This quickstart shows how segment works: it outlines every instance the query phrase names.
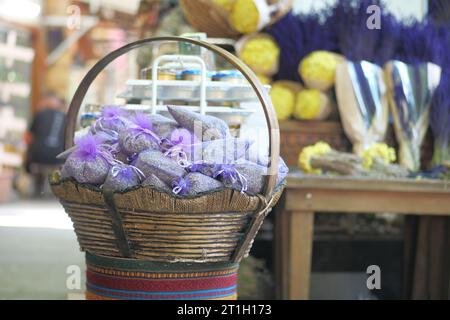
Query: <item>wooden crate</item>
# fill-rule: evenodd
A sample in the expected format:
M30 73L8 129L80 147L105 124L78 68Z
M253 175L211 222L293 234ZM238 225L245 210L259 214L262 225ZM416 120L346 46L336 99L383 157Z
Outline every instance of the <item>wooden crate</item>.
M280 122L281 150L281 155L289 167L290 166L297 166L298 156L303 147L313 144L319 141L324 141L328 143L337 150L342 151L351 151L352 145L345 135L340 122L334 121L308 121L288 120Z

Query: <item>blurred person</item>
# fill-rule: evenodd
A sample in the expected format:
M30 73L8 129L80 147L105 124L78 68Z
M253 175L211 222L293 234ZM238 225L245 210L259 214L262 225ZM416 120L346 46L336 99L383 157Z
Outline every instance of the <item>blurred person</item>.
M26 137L28 148L26 163L26 170L34 177L34 195L38 197L44 194L47 183L47 177L50 172L55 169L61 164L61 161L55 157L64 150L64 130L66 118L65 112L66 108L65 101L61 99L53 92L49 91L42 96L39 102L38 109L39 111L35 114Z

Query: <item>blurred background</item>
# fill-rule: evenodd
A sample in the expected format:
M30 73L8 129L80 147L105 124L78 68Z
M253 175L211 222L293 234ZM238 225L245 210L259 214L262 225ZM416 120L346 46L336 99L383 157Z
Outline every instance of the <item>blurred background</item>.
M63 131L66 111L76 89L82 78L99 59L115 49L136 40L157 35L177 35L204 32L202 36L232 52L241 35L227 25L214 24L202 29L203 15L190 9L191 1L168 0L130 0L124 1L102 0L0 0L0 299L83 299L84 255L80 251L70 220L50 191L46 179L47 174L60 164L53 157L63 150ZM401 299L402 292L403 219L392 215L320 216L315 221L315 243L312 266L311 299ZM273 215L265 223L255 242L251 257L242 264L239 294L241 298L275 298L274 255L273 242L275 229ZM88 96L99 103L106 103L113 92L125 83L140 65L143 54L133 56L122 62L126 67L115 66L100 79ZM389 0L382 7L399 19L423 19L430 13L428 0ZM282 15L304 15L332 8L337 1L293 0ZM366 288L367 275L363 266L369 266L374 261L384 266L384 287L375 294ZM342 130L334 126L338 121L331 116L324 128L332 128L324 134L336 135L336 139L341 139ZM51 128L46 147L37 140L43 127ZM74 269L80 269L81 280L79 284L69 282ZM300 142L294 137L285 143L285 150ZM262 81L269 85L272 81L260 76ZM313 143L320 138L313 137L306 143ZM91 110L85 109L84 113L87 118ZM217 5L225 1L215 1Z

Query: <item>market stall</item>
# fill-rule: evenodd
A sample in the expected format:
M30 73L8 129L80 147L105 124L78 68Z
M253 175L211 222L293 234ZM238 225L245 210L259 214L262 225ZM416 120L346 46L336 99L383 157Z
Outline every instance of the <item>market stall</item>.
M445 1L408 1L356 0L327 1L263 0L142 0L124 1L54 0L0 0L0 204L12 198L19 214L0 211L0 227L56 227L43 211L67 218L65 227L74 247L83 251L80 271L86 266L86 286L62 295L92 299L337 299L445 299L449 298L450 100L450 5ZM371 265L382 270L382 287L374 289L366 284ZM37 212L37 202L42 211L32 219L21 212ZM26 27L13 21L27 14ZM44 179L52 194L37 186ZM39 151L46 157L36 157L30 150Z
M277 270L280 298L307 298L308 294L315 212L354 213L386 213L431 215L446 214L448 145L447 59L443 53L448 46L445 28L430 20L412 23L401 21L386 11L379 18L384 29L366 28L368 3L346 1L336 4L326 11L300 15L289 12L293 2L237 1L197 2L181 1L181 7L189 24L205 34L187 33L186 37L197 38L210 42L235 44L231 50L252 70L270 95L281 129L280 149L289 166L295 167L290 175L284 201L280 204L276 218ZM192 111L215 116L225 121L237 138L258 123L257 111L261 93L255 95L242 75L205 52L188 45L180 45L176 52L169 42L138 53L139 69L122 85L115 89L119 91L114 101L130 112L148 111L153 115L175 116L166 104L187 105ZM77 94L73 103L81 107L80 126L86 128L106 117L101 108L107 101L82 101L84 95ZM136 250L137 258L156 254ZM131 231L121 230L122 237ZM238 170L236 180L243 179ZM75 129L73 121L68 134ZM230 40L206 38L221 37ZM130 253L130 247L121 253ZM69 205L69 212L76 210Z

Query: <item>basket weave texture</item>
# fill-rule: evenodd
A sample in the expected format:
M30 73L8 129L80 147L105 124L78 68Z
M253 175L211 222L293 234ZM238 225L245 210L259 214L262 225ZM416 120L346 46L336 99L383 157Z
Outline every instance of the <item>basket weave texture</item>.
M112 198L114 208L112 209L102 190L83 185L71 180L51 182L52 190L61 202L72 221L82 251L87 251L98 255L168 262L213 262L238 261L241 257L233 258L259 214L261 223L269 208L276 204L283 190L283 185L276 190L269 207L262 196L251 196L232 189L226 189L192 198L181 198L147 187L140 187L124 193L113 193ZM243 256L247 256L255 235L251 235L251 241L242 248ZM127 255L124 251L122 242L126 242L129 250Z

